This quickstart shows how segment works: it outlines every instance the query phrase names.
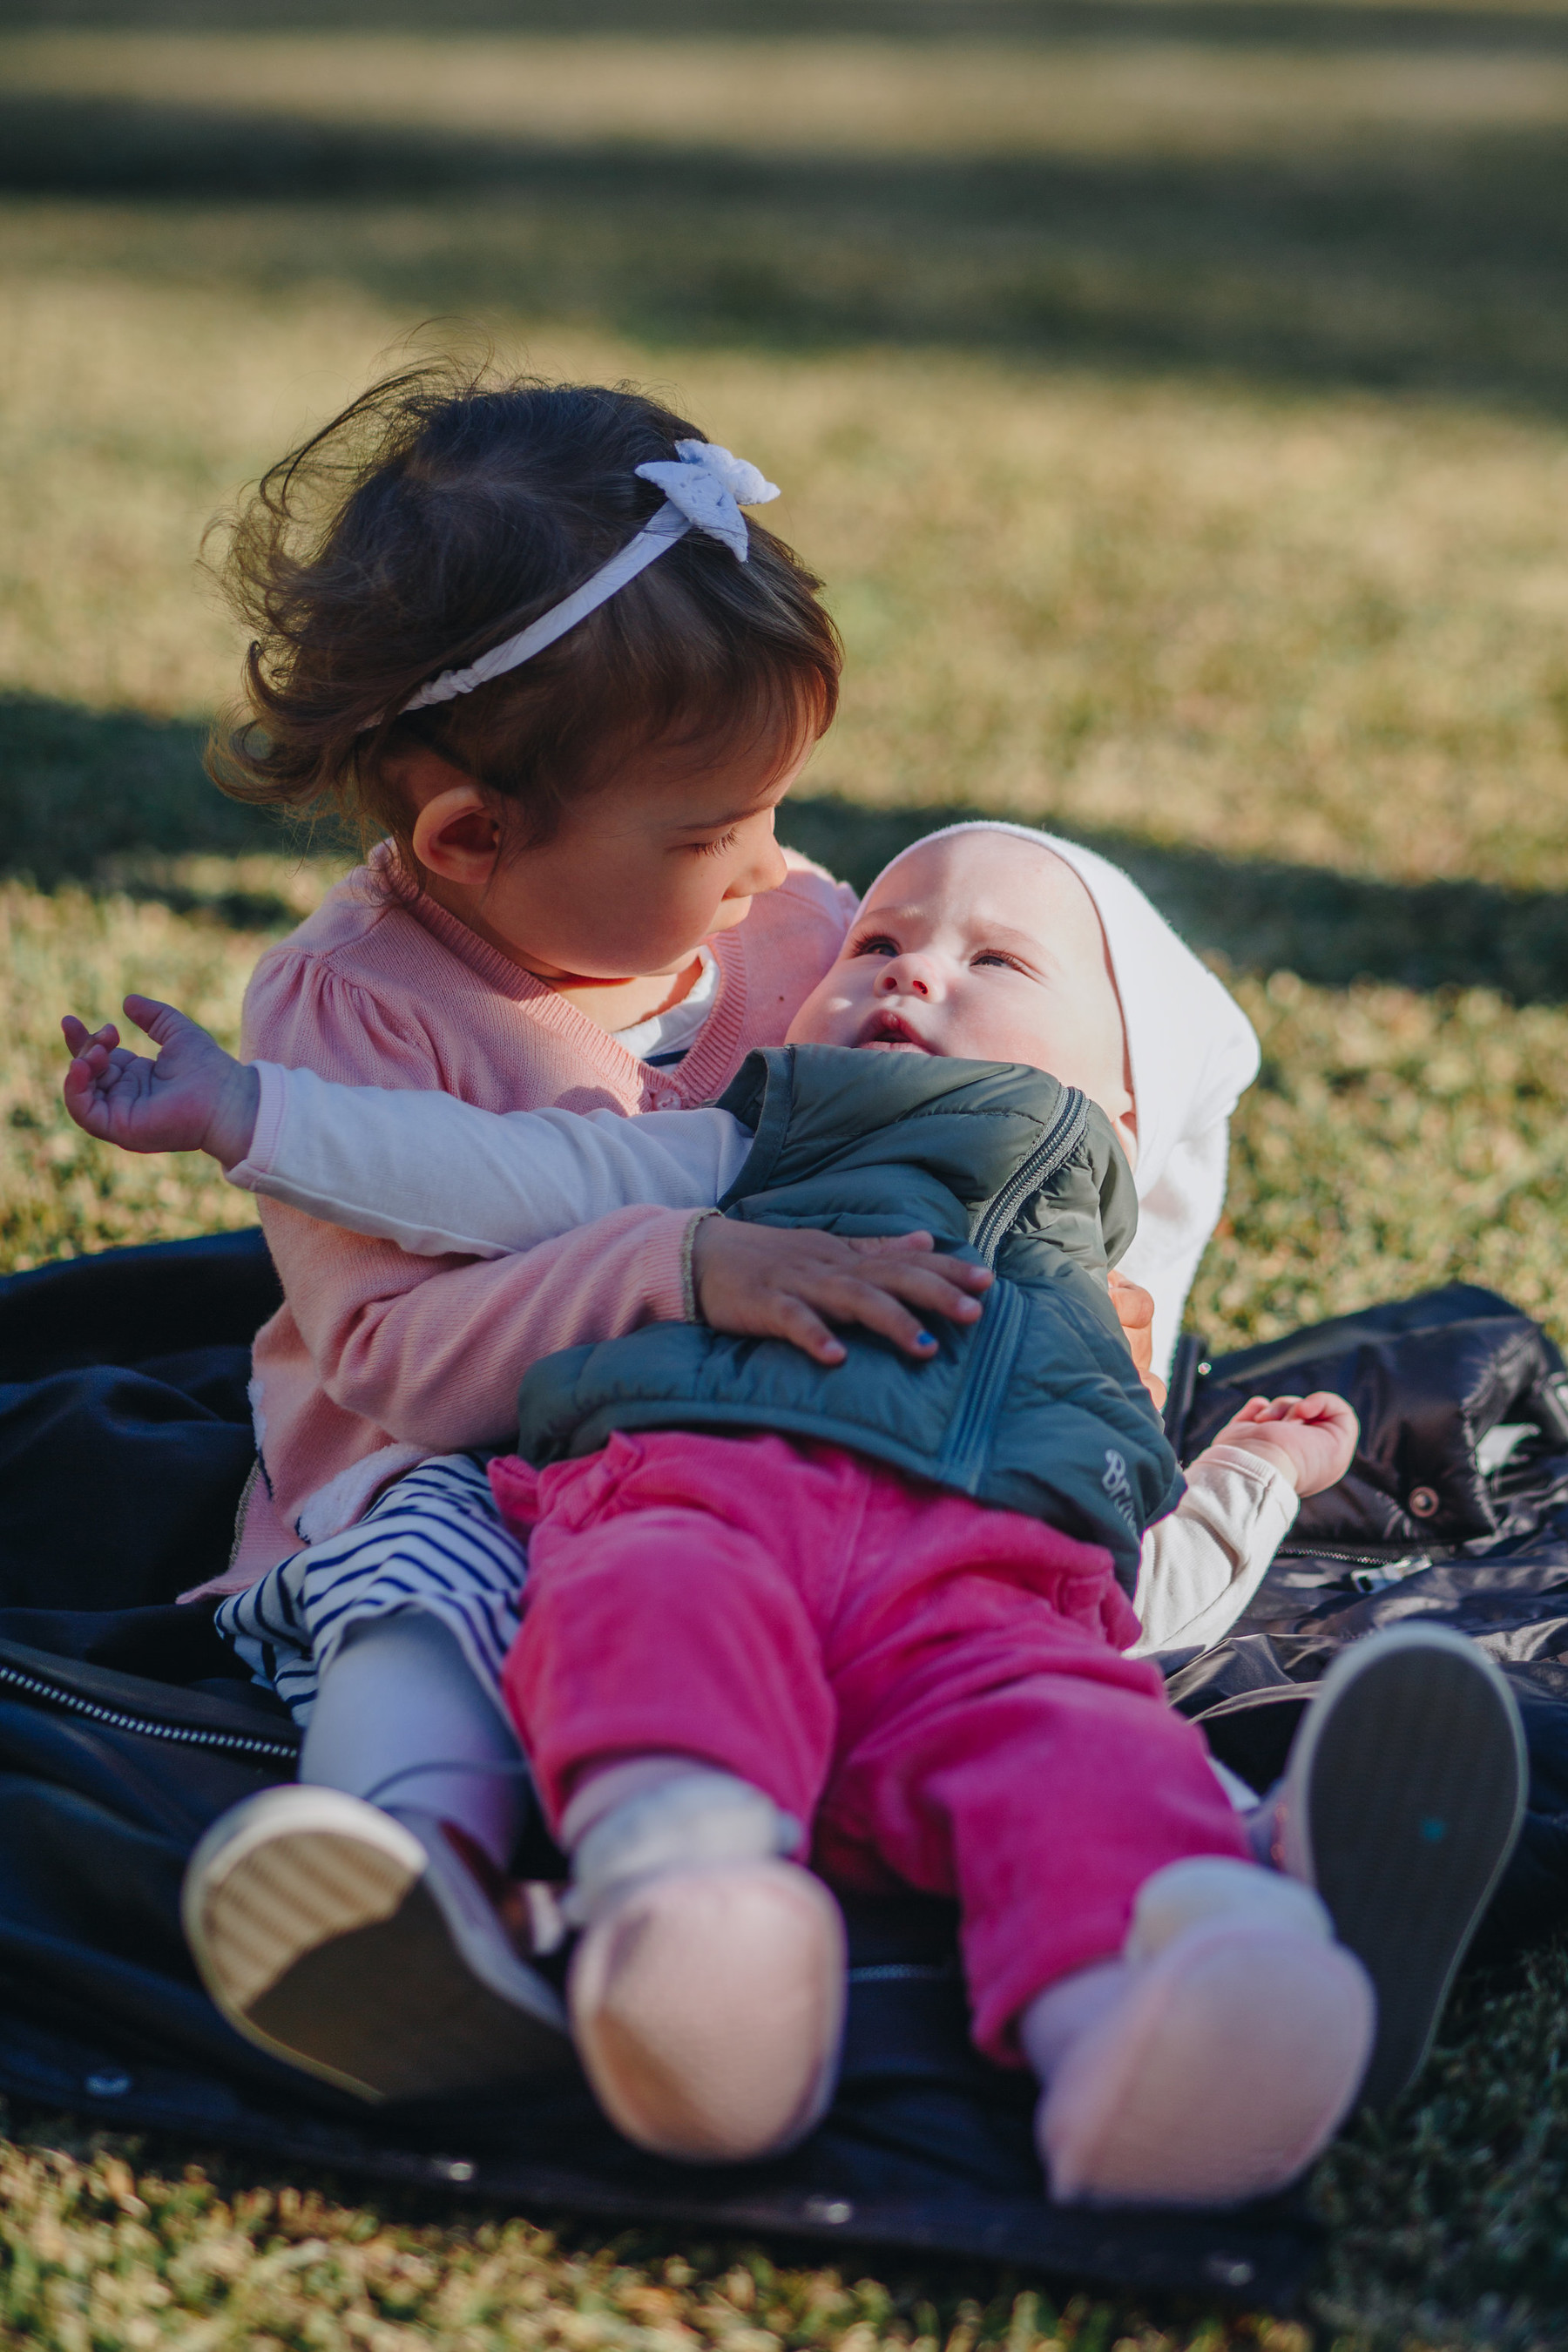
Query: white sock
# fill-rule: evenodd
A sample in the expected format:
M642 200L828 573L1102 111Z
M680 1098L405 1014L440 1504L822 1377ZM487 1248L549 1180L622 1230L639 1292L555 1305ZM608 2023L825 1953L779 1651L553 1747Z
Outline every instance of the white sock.
M300 1780L334 1788L395 1811L405 1806L435 1814L470 1835L500 1869L507 1866L524 1816L528 1787L517 1736L471 1668L454 1633L426 1611L410 1610L372 1620L351 1631L324 1670L301 1749Z
M560 1834L572 1857L573 1888L564 1908L576 1924L587 1924L601 1911L607 1899L632 1882L692 1864L752 1862L793 1854L803 1842L803 1827L753 1786L735 1776L686 1758L663 1756L630 1759L605 1769L575 1791L563 1816Z

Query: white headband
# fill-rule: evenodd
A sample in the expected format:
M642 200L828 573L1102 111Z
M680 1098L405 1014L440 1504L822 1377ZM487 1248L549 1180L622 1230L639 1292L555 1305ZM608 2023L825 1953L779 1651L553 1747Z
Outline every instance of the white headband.
M460 670L445 672L416 692L401 709L406 712L454 699L517 667L559 639L656 560L694 527L724 543L742 563L749 559L747 526L740 507L769 502L781 493L756 467L717 444L685 439L676 445L678 461L647 462L634 468L637 475L664 489L667 500L642 530L578 588L532 624Z

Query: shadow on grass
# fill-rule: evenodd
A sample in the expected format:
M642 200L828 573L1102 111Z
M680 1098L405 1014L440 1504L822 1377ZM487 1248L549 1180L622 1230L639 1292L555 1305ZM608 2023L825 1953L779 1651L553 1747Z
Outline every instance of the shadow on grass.
M1482 985L1523 1001L1568 1002L1568 898L1458 881L1397 886L1307 866L1227 859L1200 847L1153 844L1142 836L1071 829L1074 835L1124 866L1194 945L1220 952L1237 969L1292 970L1312 983L1334 988L1362 976L1422 990ZM128 713L97 714L56 700L0 696L0 871L27 876L47 889L69 880L93 884L123 859L335 851L335 837L306 842L270 815L226 801L201 772L202 729ZM973 806L881 811L825 795L791 800L781 815L781 837L863 888L890 856L940 825L984 813ZM132 892L239 928L273 929L295 920L295 908L263 890L200 891L152 876L130 881Z
M660 341L738 342L787 351L907 343L1121 366L1215 367L1282 383L1408 385L1454 388L1541 409L1568 406L1568 128L1405 126L1322 147L1228 154L1070 156L770 155L700 143L662 147L373 126L170 103L0 97L0 192L113 202L121 215L93 236L120 267L275 287L310 278L355 285L411 315L500 308ZM1539 37L1568 50L1568 17L1542 17ZM1175 6L1146 28L1164 43L1183 18Z
M1495 989L1520 1003L1568 1001L1568 897L1507 889L1478 882L1384 883L1310 866L1228 859L1199 846L1157 845L1142 836L1064 826L1059 829L1124 867L1194 947L1222 953L1237 970L1292 971L1315 985L1335 988L1363 978L1424 991L1451 986ZM791 800L781 813L780 836L863 889L889 858L937 826L988 814L976 806L877 811L826 796Z
M47 890L68 881L91 882L118 860L139 854L172 859L205 854L226 857L299 852L302 843L268 813L227 801L202 772L205 729L192 723L156 720L134 712L95 713L56 699L0 694L0 873L26 877ZM268 929L295 920L293 909L271 893L235 889L208 896L172 884L131 881L132 895L158 898L183 913L204 913L236 929Z
M1400 0L1353 6L1342 0L443 0L439 26L447 34L738 38L829 37L892 39L921 46L992 40L1029 45L1124 37L1297 48L1400 47L1561 54L1568 49L1568 21L1537 6L1405 5ZM47 32L118 30L250 34L271 32L428 35L434 23L429 0L7 0L5 30Z

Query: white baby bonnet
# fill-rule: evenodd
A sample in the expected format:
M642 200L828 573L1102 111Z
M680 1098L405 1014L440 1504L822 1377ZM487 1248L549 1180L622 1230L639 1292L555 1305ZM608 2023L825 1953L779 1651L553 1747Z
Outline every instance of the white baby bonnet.
M1094 900L1104 930L1125 1024L1137 1117L1139 1230L1121 1269L1154 1297L1153 1359L1156 1370L1168 1371L1191 1282L1224 1206L1230 1113L1260 1066L1258 1039L1246 1015L1221 983L1188 949L1128 875L1100 855L1043 830L996 821L976 820L943 828L910 848L967 832L1000 832L1047 846L1074 869Z

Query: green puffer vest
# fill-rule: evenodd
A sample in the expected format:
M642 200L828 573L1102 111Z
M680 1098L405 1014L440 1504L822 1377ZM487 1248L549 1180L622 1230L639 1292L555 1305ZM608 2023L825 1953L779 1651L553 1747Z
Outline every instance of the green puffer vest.
M735 1338L696 1324L658 1323L616 1340L563 1350L533 1367L520 1390L520 1451L536 1465L599 1450L613 1432L654 1428L768 1431L852 1448L992 1506L1039 1517L1064 1532L1109 1547L1125 1589L1133 1589L1144 1526L1174 1506L1184 1484L1156 1411L1139 1380L1109 1297L1106 1275L1136 1230L1134 1182L1109 1121L1082 1094L1028 1066L816 1046L753 1051L721 1101L756 1138L721 1212L763 1224L816 1227L855 1236L930 1229L940 1249L996 1269L977 1324L935 1323L936 1357L920 1363L867 1331L846 1328L847 1361L826 1370L784 1341Z

